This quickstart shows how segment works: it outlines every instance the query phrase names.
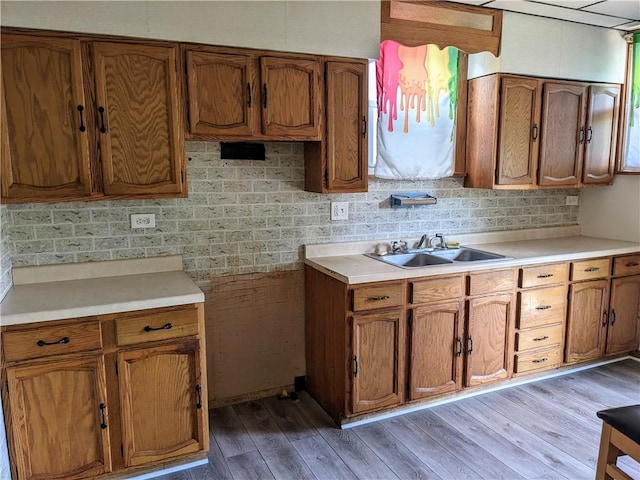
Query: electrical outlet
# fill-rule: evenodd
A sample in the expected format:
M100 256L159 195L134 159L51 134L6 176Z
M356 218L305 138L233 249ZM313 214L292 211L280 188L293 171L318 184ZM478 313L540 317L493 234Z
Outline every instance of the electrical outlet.
M331 202L331 221L340 220L348 220L348 202Z
M155 214L131 214L130 221L131 219L131 229L146 228L155 228Z
M579 203L579 197L577 196L566 196L566 205L578 205Z

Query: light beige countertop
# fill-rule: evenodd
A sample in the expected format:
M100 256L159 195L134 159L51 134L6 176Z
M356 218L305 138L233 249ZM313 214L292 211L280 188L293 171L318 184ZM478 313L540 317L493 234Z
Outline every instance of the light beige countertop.
M13 270L14 284L0 304L0 322L2 326L105 314L203 302L204 294L182 270L182 259L180 255L164 257L31 267L18 267Z
M407 269L394 266L365 256L364 253L372 253L379 244L389 243L389 240L374 242L355 242L347 244L307 245L305 263L347 284L357 284L473 271L542 263L584 259L640 252L640 244L631 242L583 236L579 235L579 226L529 230L521 230L486 234L454 235L446 239L458 241L464 246L504 255L513 258L478 262L460 262ZM414 244L417 239L408 239L409 245Z

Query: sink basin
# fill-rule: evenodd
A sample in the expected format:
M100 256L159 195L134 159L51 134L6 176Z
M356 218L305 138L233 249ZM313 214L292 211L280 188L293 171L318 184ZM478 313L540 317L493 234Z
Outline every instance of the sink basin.
M429 266L455 263L460 262L473 262L497 260L512 258L497 254L465 247L458 248L460 249L455 249L432 251L428 253L422 252L415 252L399 254L389 254L381 256L370 253L365 254L365 256L402 268L417 268Z

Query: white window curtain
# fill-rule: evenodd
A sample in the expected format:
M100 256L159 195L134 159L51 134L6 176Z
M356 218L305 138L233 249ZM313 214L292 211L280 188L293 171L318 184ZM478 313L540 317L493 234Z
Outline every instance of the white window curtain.
M374 174L378 178L408 180L434 179L452 176L454 172L455 130L455 116L457 101L458 65L459 50L452 47L439 48L435 45L426 45L415 47L406 47L394 41L386 40L380 44L380 57L376 64L378 116L377 139L377 155Z

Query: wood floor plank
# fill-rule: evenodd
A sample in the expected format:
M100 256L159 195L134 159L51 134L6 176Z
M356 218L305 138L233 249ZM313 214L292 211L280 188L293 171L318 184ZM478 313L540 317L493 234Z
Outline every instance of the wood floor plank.
M636 377L635 382L631 380L631 376L624 376L612 370L598 369L593 369L584 372L584 377L601 385L603 385L613 389L618 393L622 393L628 396L630 400L636 402L640 401L640 376Z
M585 398L601 406L598 408L611 408L629 404L628 398L610 389L605 389L598 385L594 385L579 374L583 372L579 372L574 374L569 374L558 377L545 380L545 384L552 388Z
M600 421L596 415L598 408L593 402L580 396L572 395L566 392L551 388L543 381L520 386L522 391L539 398L547 405L556 404L571 414L582 418L595 424L599 425Z
M214 437L210 438L210 450L208 454L208 464L191 469L191 475L194 480L231 480L233 477L226 461ZM178 479L170 479L174 480Z
M293 448L294 447L317 478L324 480L354 480L358 478L351 470L319 434L315 435L292 441Z
M256 447L237 416L233 407L228 406L210 410L210 429L222 452L225 457L230 457L256 450Z
M432 409L433 413L449 423L458 431L472 440L490 454L497 454L502 462L522 476L529 479L549 477L556 480L565 479L558 471L554 470L548 465L530 455L528 451L513 443L504 437L496 433L488 426L462 410L457 402L441 405Z
M279 427L268 409L262 402L249 402L250 406L249 411L238 415L268 467L275 477L279 479L315 479L314 475ZM243 410L237 409L237 413Z
M359 427L355 429L356 433L396 475L402 479L412 478L429 479L439 479L441 478L426 465L404 445L389 433L379 422Z
M406 416L401 416L389 419L380 422L395 438L402 443L417 456L424 463L439 476L445 479L477 479L479 475L438 443L429 436Z
M457 402L457 406L466 413L476 418L492 430L526 451L531 455L562 475L570 479L592 479L595 471L537 435L531 432L528 428L510 420L500 411L482 402L480 396Z
M234 456L226 458L226 461L232 474L234 479L239 480L262 480L275 479L261 455L257 450L251 451Z
M290 442L316 435L317 431L315 429L300 410L296 408L292 408L290 404L294 400L281 400L276 397L271 397L262 400L262 404L268 408L280 429L284 432Z

